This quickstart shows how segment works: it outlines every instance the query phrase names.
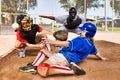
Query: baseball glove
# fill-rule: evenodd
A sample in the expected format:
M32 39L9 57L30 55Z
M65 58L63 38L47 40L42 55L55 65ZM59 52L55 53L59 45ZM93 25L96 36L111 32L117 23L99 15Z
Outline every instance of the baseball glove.
M66 30L60 30L55 32L54 31L53 36L57 39L55 40L66 41L68 38L68 31Z

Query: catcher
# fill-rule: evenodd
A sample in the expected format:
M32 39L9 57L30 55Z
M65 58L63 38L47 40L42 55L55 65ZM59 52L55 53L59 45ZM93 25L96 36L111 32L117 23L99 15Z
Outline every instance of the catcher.
M28 16L24 15L18 15L16 21L18 23L13 24L12 26L16 33L17 41L16 39L15 45L15 49L16 47L19 51L19 55L21 58L25 57L25 53L26 49L25 51L26 46L28 47L39 48L41 49L45 46L42 44L36 44L39 43L43 40L41 39L47 37L44 33L40 33L46 30L41 29L43 28L36 24L33 24L33 20ZM46 46L50 49L50 47L51 46L47 45ZM38 31L40 34L37 34Z
M71 7L69 10L69 15L65 15L56 17L52 16L46 16L40 15L40 17L47 18L53 20L54 20L58 23L63 24L63 26L58 30L62 30L61 31L55 32L53 35L57 40L66 41L68 37L68 32L72 32L78 34L78 36L81 31L80 29L79 31L79 25L82 24L87 21L95 21L92 19L87 19L89 18L86 19L81 16L79 16L77 15L77 11L75 7ZM64 33L64 35L60 36L58 35L61 34ZM65 37L61 37L64 36L65 35Z
M102 60L106 60L107 59L100 55L100 54L97 50L95 46L93 41L89 38L93 38L95 36L96 32L96 26L94 24L90 23L86 23L79 29L82 31L80 35L81 36L79 36L75 38L70 41L57 41L46 38L45 37L45 41L49 43L50 44L58 45L64 47L58 52L60 53L54 54L44 49L43 49L40 51L41 55L38 55L33 63L23 67L20 67L20 71L34 73L32 72L37 72L38 70L38 72L41 76L46 77L50 75L59 74L71 74L82 75L86 73L83 69L76 65L77 64L83 61L88 55L92 54L96 56L97 57ZM44 57L42 56L47 56L50 58L45 61L43 63L42 61Z

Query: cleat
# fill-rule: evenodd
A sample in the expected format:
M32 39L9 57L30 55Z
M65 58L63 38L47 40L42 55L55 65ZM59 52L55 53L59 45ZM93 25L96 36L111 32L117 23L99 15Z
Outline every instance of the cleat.
M31 64L26 65L28 66L21 67L18 69L22 72L25 72L33 74L36 74L37 72L37 67L36 66L32 66Z
M73 72L74 71L76 75L84 75L86 72L77 65L75 63L71 62L69 66L72 70L73 68Z
M20 58L24 58L25 56L26 55L22 52L20 52L19 55Z

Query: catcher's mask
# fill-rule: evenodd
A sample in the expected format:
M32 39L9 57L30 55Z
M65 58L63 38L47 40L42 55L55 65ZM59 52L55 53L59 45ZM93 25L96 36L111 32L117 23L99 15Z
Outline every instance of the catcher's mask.
M95 36L97 28L96 30L96 28L95 24L94 24L90 22L85 22L87 23L84 23L82 27L78 28L82 31L86 31L86 32L85 36L89 38L91 38Z
M30 31L31 29L31 25L33 24L33 20L29 17L24 15L19 15L17 18L17 23L22 26L20 27L25 31Z
M69 10L69 15L71 19L74 19L77 13L77 11L75 7L71 7Z

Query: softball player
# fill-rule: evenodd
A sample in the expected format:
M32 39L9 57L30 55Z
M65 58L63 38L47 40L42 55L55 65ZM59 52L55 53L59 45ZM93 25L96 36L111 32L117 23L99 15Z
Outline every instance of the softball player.
M89 54L93 54L94 55L100 59L102 60L106 60L106 58L104 58L104 57L100 55L95 46L93 41L91 40L94 40L90 38L93 38L95 36L96 32L96 26L93 24L89 22L84 24L83 25L83 26L79 28L82 32L81 32L80 36L79 36L75 38L70 41L57 41L46 38L45 41L49 43L50 44L58 45L64 47L58 52L60 53L54 54L44 49L40 51L34 62L31 64L26 65L28 66L20 67L20 71L26 72L35 73L38 71L38 72L41 76L46 77L49 75L60 74L75 74L80 75L85 74L85 71L83 69L76 65L77 64L84 60ZM49 59L45 60L47 61L41 62L44 60L45 56L49 57Z
M25 57L25 48L26 46L30 47L34 47L32 48L36 47L41 49L46 45L41 44L37 45L34 45L41 42L43 37L47 37L45 34L41 33L42 34L37 34L37 32L42 32L43 30L39 25L35 24L33 24L33 22L31 18L25 15L18 15L16 21L17 19L17 23L12 25L13 29L15 30L17 39L15 43L15 48L19 49L20 52L19 55L21 58ZM50 48L50 47L48 44L47 46Z

